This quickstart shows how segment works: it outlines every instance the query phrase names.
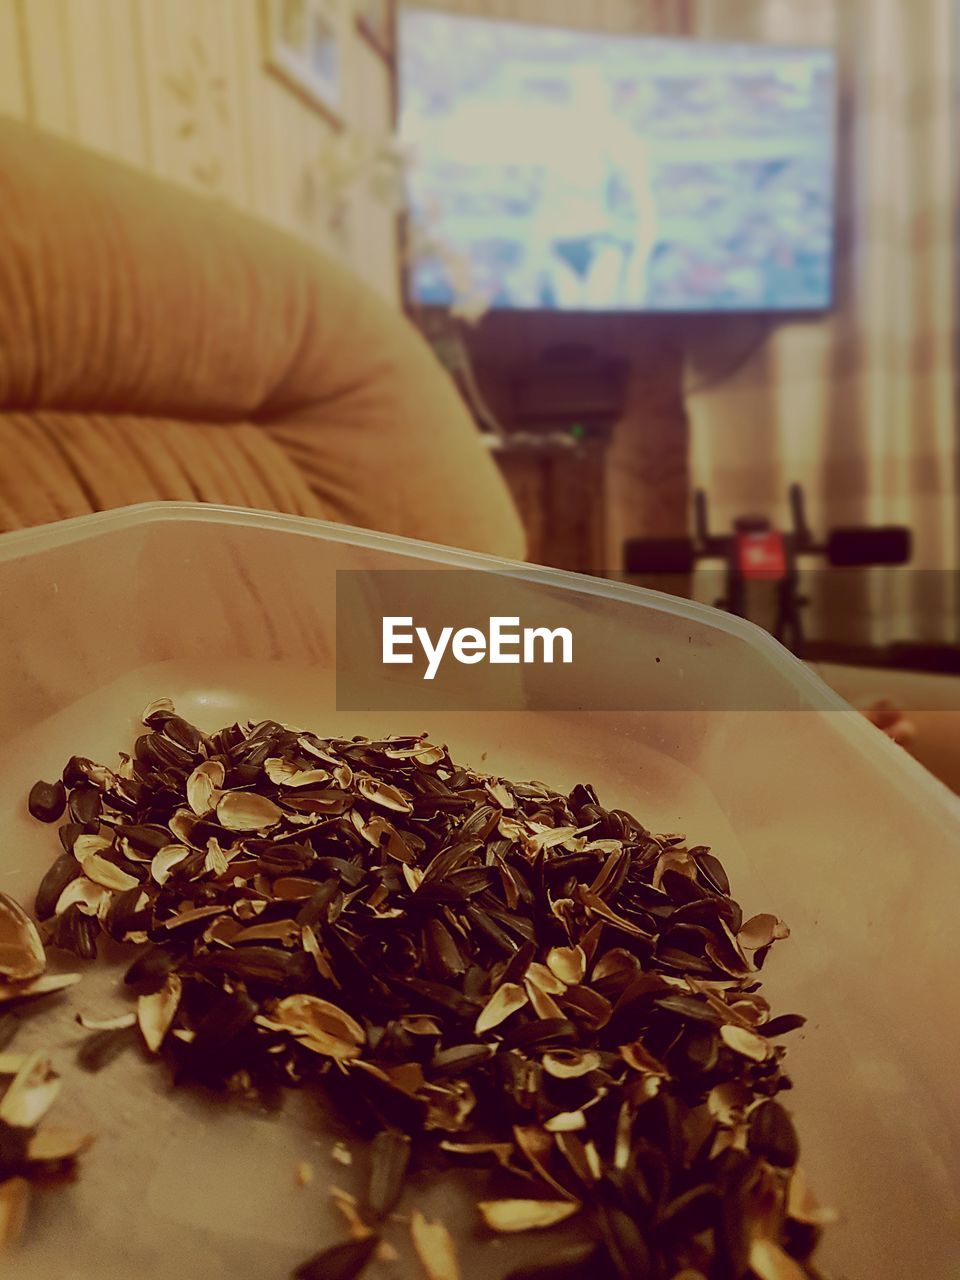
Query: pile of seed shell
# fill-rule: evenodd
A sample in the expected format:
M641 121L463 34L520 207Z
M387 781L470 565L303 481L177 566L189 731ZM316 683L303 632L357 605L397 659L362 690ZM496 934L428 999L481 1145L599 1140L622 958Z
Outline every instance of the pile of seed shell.
M480 1230L504 1233L578 1225L582 1243L516 1276L606 1275L633 1280L797 1280L818 1275L811 1260L826 1215L803 1184L794 1127L778 1096L789 1087L778 1039L804 1020L771 1016L757 977L772 944L789 932L772 914L743 920L721 863L704 847L688 848L680 835L655 835L623 809L604 809L589 784L561 794L538 782L514 783L461 766L423 737L327 739L268 720L204 734L161 699L142 713L147 731L113 769L73 757L58 784L37 783L29 803L35 817L57 822L63 850L40 885L35 907L48 943L92 958L99 934L142 947L124 977L138 997L135 1018L147 1049L168 1058L176 1079L267 1097L281 1086L323 1086L334 1105L380 1148L364 1214L373 1227L394 1207L407 1169L433 1161L490 1165L498 1195L477 1205ZM360 1239L305 1263L301 1277L358 1274L374 1254L372 1242Z
M78 1157L92 1143L92 1135L46 1123L47 1114L60 1093L61 1081L48 1055L41 1050L25 1053L9 1047L26 1013L44 1003L44 998L78 983L80 974L46 974L46 952L35 924L15 900L0 891L0 1254L17 1241L24 1227L33 1183L47 1183L71 1176Z

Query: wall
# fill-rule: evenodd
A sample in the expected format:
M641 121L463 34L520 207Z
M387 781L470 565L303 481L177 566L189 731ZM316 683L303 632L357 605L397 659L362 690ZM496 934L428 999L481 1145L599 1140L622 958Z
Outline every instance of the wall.
M259 0L0 0L0 112L21 118L247 210L350 261L383 295L397 297L396 239L392 213L363 191L351 193L347 235L341 241L328 229L322 212L305 198L310 171L336 132L327 120L265 69ZM382 136L389 131L392 111L391 77L384 61L355 30L352 21L347 24L344 118L349 126Z

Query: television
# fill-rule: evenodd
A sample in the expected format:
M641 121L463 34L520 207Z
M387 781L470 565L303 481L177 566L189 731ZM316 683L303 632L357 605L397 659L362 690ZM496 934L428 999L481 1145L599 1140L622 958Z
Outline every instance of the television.
M833 277L836 67L834 50L592 33L404 8L399 21L399 137L407 155L407 294L413 305L449 307L469 296L494 309L624 312L819 312L831 307Z

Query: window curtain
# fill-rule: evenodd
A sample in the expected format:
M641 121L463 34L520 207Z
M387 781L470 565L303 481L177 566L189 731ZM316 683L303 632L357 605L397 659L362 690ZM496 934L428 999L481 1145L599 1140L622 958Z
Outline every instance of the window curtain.
M786 487L796 480L808 490L810 522L818 533L839 525L903 523L914 531L914 570L901 576L862 574L843 583L824 574L816 584L816 612L843 618L848 640L880 644L909 635L956 642L956 600L952 571L958 563L958 445L956 408L957 222L957 0L688 0L672 14L679 28L704 38L836 45L840 59L836 308L827 318L777 324L743 317L724 324L721 341L704 321L690 344L689 401L692 482L707 489L720 528L737 515L759 510L787 520Z

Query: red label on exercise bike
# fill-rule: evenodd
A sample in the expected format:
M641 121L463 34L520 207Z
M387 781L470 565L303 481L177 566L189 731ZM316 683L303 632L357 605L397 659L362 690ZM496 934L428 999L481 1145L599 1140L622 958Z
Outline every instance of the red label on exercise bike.
M736 534L736 557L738 570L744 580L782 581L787 572L787 560L783 536L775 531L745 532Z

